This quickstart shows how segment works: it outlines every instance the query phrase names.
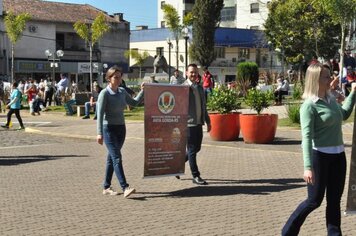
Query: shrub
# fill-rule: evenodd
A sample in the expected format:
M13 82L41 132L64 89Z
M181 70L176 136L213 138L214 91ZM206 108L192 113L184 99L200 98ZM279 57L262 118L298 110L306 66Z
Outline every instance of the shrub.
M257 85L259 76L258 65L254 62L242 62L237 65L237 79L236 81L244 96L247 94L247 91L250 86L254 87Z
M263 109L267 108L271 105L274 100L274 95L272 91L268 91L264 92L263 91L253 88L249 90L248 90L247 94L245 98L245 102L251 109L256 111L258 115L259 114L260 114Z
M302 96L303 90L301 83L295 83L292 96L293 100L300 100Z
M226 86L222 85L221 86L214 88L212 93L208 96L208 100L207 105L210 111L217 112L221 114L225 114L229 113L234 110L240 109L241 108L241 104L238 100L238 94L236 90L234 89L228 89Z
M300 110L301 104L297 103L290 103L292 104L288 104L287 108L287 112L289 120L293 123L300 124Z

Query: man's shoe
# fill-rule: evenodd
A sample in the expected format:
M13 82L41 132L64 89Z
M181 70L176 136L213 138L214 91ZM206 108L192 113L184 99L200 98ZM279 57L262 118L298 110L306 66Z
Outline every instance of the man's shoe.
M94 116L93 120L97 120L97 116Z
M200 177L194 177L192 181L194 183L198 185L207 185L208 184L205 180Z
M108 188L103 190L103 195L118 195L118 192L114 191L111 187Z
M124 197L127 198L128 197L132 194L136 192L137 191L133 188L127 187L124 189Z
M1 125L2 129L3 128L9 129L9 126L5 125Z
M83 116L82 119L89 119L91 117L89 116Z
M179 180L181 178L179 177L181 176L177 175L174 177Z

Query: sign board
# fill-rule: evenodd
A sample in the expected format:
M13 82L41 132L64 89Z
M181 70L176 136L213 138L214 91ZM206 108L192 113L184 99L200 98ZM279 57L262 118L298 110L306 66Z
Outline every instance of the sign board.
M145 110L145 149L144 172L144 177L165 176L184 174L185 162L187 128L189 93L189 86L179 85L145 84L145 92L144 96Z
M78 73L90 73L90 63L84 63L78 62ZM94 62L93 64L92 62L92 72L94 73L98 73L98 63Z
M356 122L355 123L354 121L353 134L352 149L351 153L350 170L347 199L346 210L345 214L356 214L356 132ZM354 120L356 121L356 113L355 114Z

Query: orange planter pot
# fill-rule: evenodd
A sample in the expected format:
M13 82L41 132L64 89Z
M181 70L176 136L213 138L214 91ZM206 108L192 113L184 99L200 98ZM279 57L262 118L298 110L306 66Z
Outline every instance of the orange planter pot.
M240 130L240 126L239 117L240 113L232 113L230 114L209 114L210 119L212 128L210 132L210 136L213 140L218 141L230 141L237 140L239 136Z
M240 122L241 132L245 143L254 143L258 144L271 143L274 139L276 132L277 125L278 121L278 114L262 114L258 115L254 114L240 114Z

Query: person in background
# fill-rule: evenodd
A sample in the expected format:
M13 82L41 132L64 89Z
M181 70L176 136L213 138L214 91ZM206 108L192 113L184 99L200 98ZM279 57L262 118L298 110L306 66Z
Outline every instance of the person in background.
M32 84L30 86L27 91L26 89L25 92L27 94L28 102L30 110L30 114L34 116L35 114L36 113L40 111L35 110L36 107L34 103L37 93L37 89L35 85L35 84L30 83Z
M135 189L130 187L126 180L122 163L122 158L121 149L124 143L126 134L126 129L124 115L124 110L127 104L134 106L137 106L143 99L143 84L141 84L141 91L134 99L129 95L124 88L118 86L122 83L122 70L118 67L114 66L109 69L106 74L106 79L108 83L108 86L100 92L97 104L97 114L98 118L97 123L97 141L101 146L104 142L108 150L106 165L105 179L103 185L103 195L118 195L118 192L114 191L111 186L112 176L115 171L116 175L124 194L125 199L135 192Z
M183 83L184 83L185 79L179 75L179 71L180 70L176 69L170 79L170 84L175 84L179 85Z
M94 118L92 119L96 120L97 119L96 110L96 106L99 94L101 90L101 88L98 83L94 82L93 85L93 89L94 87L92 94L90 98L90 101L85 103L85 117L84 115L82 119L90 119L90 109L93 108L95 113Z
M56 90L56 96L55 94L56 103L57 105L61 105L61 96L65 93L66 89L69 85L69 79L67 78L67 74L60 74L61 79L56 85L57 89Z
M213 78L207 67L204 67L204 73L202 77L204 93L205 93L205 100L207 100L209 94L212 93L212 90L214 86L214 83Z
M9 112L7 114L7 121L5 125L0 125L4 128L8 129L11 121L11 117L14 112L15 114L17 119L20 125L21 126L17 129L19 130L23 130L25 129L22 119L20 115L21 103L22 94L21 93L17 88L19 83L15 82L12 85L12 92L10 96L10 102L11 103L7 104L6 108L10 108Z
M188 65L186 73L187 79L182 85L189 85L189 98L187 138L186 159L189 163L191 171L193 178L193 183L200 185L205 185L208 183L203 179L201 178L197 163L197 153L200 151L203 137L203 129L202 127L206 122L207 126L207 131L210 132L211 128L209 116L207 112L204 91L201 85L197 83L196 78L198 73L198 69L196 63ZM181 177L177 176L175 177L178 179Z
M332 95L336 98L337 102L341 104L344 101L345 97L345 96L342 90L339 85L340 84L339 75L338 76L339 72L337 71L333 71L332 80L330 84L330 91Z
M52 101L54 92L54 87L51 81L47 80L45 80L45 84L44 82L45 88L44 105L45 107L50 106L52 105Z
M298 235L300 229L308 215L314 210L320 206L326 193L326 219L327 235L342 235L341 228L341 220L340 203L344 188L346 172L346 161L342 130L342 121L347 119L352 113L355 102L355 94L356 86L352 86L352 91L345 101L343 105L338 104L335 98L330 95L330 85L331 79L330 68L318 63L309 66L306 73L303 97L305 100L301 107L300 111L302 139L302 145L304 165L304 179L307 185L307 199L300 204L291 215L282 230L282 236Z
M274 92L275 100L275 105L282 105L282 101L283 95L288 95L289 85L289 83L287 79L282 76L280 76L277 80L277 87Z

